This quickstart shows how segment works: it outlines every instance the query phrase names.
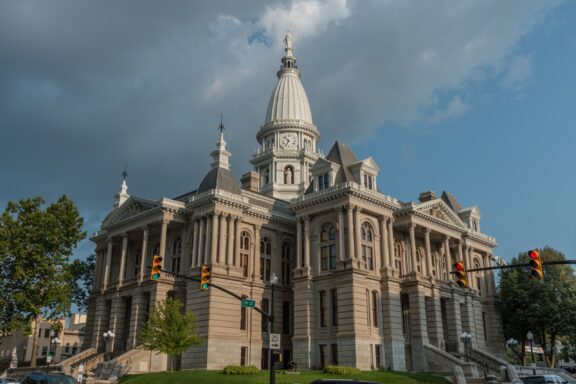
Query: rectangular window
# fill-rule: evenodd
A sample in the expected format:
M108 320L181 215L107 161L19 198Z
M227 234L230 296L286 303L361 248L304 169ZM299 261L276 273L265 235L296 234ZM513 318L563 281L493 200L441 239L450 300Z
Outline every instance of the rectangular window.
M172 263L171 267L172 267L171 271L174 273L179 273L180 267L180 257L174 257L176 258L172 258Z
M487 335L487 314L486 312L482 312L483 329L483 333L484 339L487 343L488 342Z
M368 188L369 189L373 189L373 176L366 174L364 174L364 187Z
M333 365L338 365L338 353L337 344L331 344L331 360Z
M333 289L329 292L331 292L331 318L332 326L338 326L338 306L337 289Z
M374 327L378 327L378 294L376 291L372 291L372 324Z
M246 330L247 324L247 311L245 307L241 307L240 330ZM242 298L247 298L246 296L242 296Z
M286 301L284 302L283 303L283 324L282 322L283 328L283 333L286 334L290 334L290 302Z
M320 327L326 327L327 321L327 308L326 291L320 291Z
M270 314L269 301L268 299L262 299L261 305L261 309L264 313L269 314ZM261 316L261 326L262 332L268 332L268 318L264 316Z
M328 188L330 183L330 181L329 174L327 173L325 174L323 174L318 177L318 190L323 190Z
M375 345L375 354L376 366L378 369L382 368L382 364L381 349L381 345Z
M324 368L326 364L326 345L324 344L320 345L319 344L320 360L321 368Z
M248 255L246 254L241 254L240 259L240 265L242 268L243 272L243 276L246 277L248 276Z
M329 255L330 265L330 269L335 269L336 267L336 246L337 245L333 244L329 246Z
M246 366L247 364L248 347L241 347L240 365L242 366Z
M404 335L407 335L404 337L409 337L410 333L410 303L408 294L401 294L400 298L401 298L402 320L402 327Z
M50 336L50 328L49 330L48 328L44 330L44 336L45 338L49 338Z
M265 260L265 281L270 281L271 273L271 258L270 260L269 258Z
M336 244L326 245L321 247L321 270L336 269L336 262L337 258L336 249Z
M366 291L366 302L365 300L366 306L366 313L367 325L370 326L371 322L370 300L370 292L367 288Z
M46 346L44 346L42 347L41 356L47 356L48 351L48 347Z

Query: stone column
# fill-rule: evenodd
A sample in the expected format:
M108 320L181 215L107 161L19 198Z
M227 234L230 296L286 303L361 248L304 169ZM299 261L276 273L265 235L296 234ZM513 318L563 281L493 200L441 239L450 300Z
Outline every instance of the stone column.
M430 234L431 230L429 228L425 228L425 248L427 263L427 267L428 271L427 272L428 276L432 277L433 275L432 270L432 259L430 241Z
M108 241L106 260L104 269L104 273L103 284L102 289L107 289L109 283L110 277L111 262L112 256L113 246L113 242L112 238L109 238Z
M218 229L219 221L221 217L222 216L214 212L212 223L211 249L210 258L210 263L217 263L218 253L217 253L219 245L218 242Z
M140 344L139 339L140 334L146 315L146 298L144 294L139 292L132 295L132 303L130 321L130 329L128 339L128 349L132 349Z
M380 252L381 268L390 268L390 263L389 265L390 260L388 252L389 252L388 241L388 235L386 226L387 218L384 216L380 216L379 219L380 243Z
M341 206L338 206L336 209L338 217L338 257L340 261L344 261L345 248L345 244L344 239L345 241L344 220L344 216L343 211Z
M168 220L164 219L163 219L161 224L161 228L160 245L159 255L162 259L162 264L163 270L165 267L165 262L166 262L165 258L166 248L167 232Z
M140 283L142 283L143 282L147 271L146 268L147 250L148 244L149 230L147 226L143 227L143 237L141 249L140 268Z
M489 287L490 294L493 296L496 295L496 288L493 270L488 270L487 273L487 277L488 281L487 284ZM487 265L485 266L489 267L492 266L493 255L489 252L487 255Z
M450 345L448 352L458 351L461 353L463 350L462 344L460 341L460 336L463 330L462 325L462 320L460 308L460 302L458 301L458 297L455 290L452 291L452 296L447 302L447 312L448 340L445 341Z
M120 265L118 279L118 287L122 286L124 279L126 263L127 250L128 242L128 237L127 233L123 233L122 236L122 247L121 252Z
M416 249L415 234L415 225L410 223L409 228L409 233L411 249L411 265L412 263L411 270L412 272L417 273Z
M359 218L360 208L356 207L354 211L354 232L355 254L355 258L356 260L360 260L362 256L361 249L360 223L360 216Z
M198 254L199 232L199 221L198 219L194 219L193 232L193 238L192 255L192 259L191 268L197 267L199 265L198 260Z
M446 264L445 269L446 267L446 272L447 280L449 281L453 280L451 278L450 272L452 267L452 260L450 252L449 240L449 236L445 236L444 239L444 252L446 256Z
M347 230L348 250L348 254L346 258L347 259L353 259L354 257L354 246L353 215L353 211L354 207L352 205L348 205L347 208L347 222L348 226Z
M201 266L204 262L205 246L205 242L206 238L204 234L205 234L205 231L206 223L203 217L200 217L198 221L199 223L198 237L197 256L197 266Z
M304 217L304 266L306 270L307 273L310 273L310 220L308 216Z
M211 262L210 257L211 255L210 248L212 241L212 229L213 227L212 222L214 218L213 218L212 214L211 214L207 216L206 221L206 234L205 238L204 257L203 262L204 264L208 264Z
M109 346L109 351L112 352L120 350L120 345L122 341L125 336L123 326L125 316L124 299L120 296L115 296L112 300L112 306L110 315L111 317L110 326L109 328L115 335L114 339L108 342Z
M302 268L302 225L301 220L300 218L296 218L297 230L297 250L296 254L297 260L296 259L297 268L300 269Z
M383 347L384 351L385 367L393 370L402 371L406 370L405 344L402 321L401 290L398 282L393 280L385 280L381 283L382 331L384 339Z
M424 346L429 343L427 330L428 324L426 316L426 298L423 292L416 291L410 294L409 298L410 302L410 317L411 333L413 370L418 371L425 371L428 369L426 361Z
M393 223L393 218L389 218L387 222L388 231L388 235L389 259L389 264L391 268L395 268L394 258L395 250L394 244Z
M239 266L240 264L239 255L240 243L241 239L240 232L240 218L236 217L235 219L234 217L235 236L234 243L235 244L233 262L234 266Z
M233 256L235 240L234 234L235 230L235 221L233 217L229 215L226 220L227 220L228 231L227 236L227 252L226 265L229 267L233 266L233 260L234 254Z
M458 240L457 246L458 256L458 261L465 261L463 257L462 242L461 240ZM466 267L468 267L467 265Z
M218 258L217 262L220 264L225 264L226 258L226 249L227 227L227 220L225 215L221 214L219 216L220 225L219 234L218 239L219 237L218 246Z
M261 254L260 245L260 231L261 229L259 225L255 225L254 228L255 237L254 250L253 261L252 280L260 280L260 252Z
M99 288L100 286L101 288L101 273L103 258L105 257L101 250L97 249L96 250L96 259L95 261L93 285L94 290Z

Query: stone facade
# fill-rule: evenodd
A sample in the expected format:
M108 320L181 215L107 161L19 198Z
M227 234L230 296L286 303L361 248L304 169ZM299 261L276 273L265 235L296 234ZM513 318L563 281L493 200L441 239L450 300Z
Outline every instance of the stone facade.
M451 271L454 262L463 260L468 269L491 266L496 239L481 233L479 208L462 208L451 194L420 193L419 202L402 202L380 192L377 184L379 168L372 158L359 161L346 145L336 142L326 157L316 150L320 132L314 125L291 48L288 44L264 124L256 136L260 146L253 159L254 172L244 175L242 190L230 170L223 132L212 155L215 162L197 190L183 196L155 201L129 196L124 180L114 208L93 237L97 256L94 286L89 305L85 347L116 353L128 351L139 345L138 336L150 308L168 296L180 299L197 317L197 329L204 343L185 352L175 364L183 369L220 369L229 364L267 367L267 348L270 326L255 309L242 309L238 299L214 287L202 292L197 282L184 278L198 278L200 265L211 265L212 283L256 302L258 307L274 316L273 333L281 334L282 366L292 362L301 370L331 364L354 366L362 369L431 370L425 347L431 345L457 356L463 354L460 333L470 331L474 348L499 356L503 352L502 328L495 306L495 285L492 271L468 273L469 288L456 287ZM165 271L159 281L149 281L149 268L153 254L162 256ZM270 278L274 273L278 277L272 309ZM109 329L116 335L113 341L104 341L101 335Z

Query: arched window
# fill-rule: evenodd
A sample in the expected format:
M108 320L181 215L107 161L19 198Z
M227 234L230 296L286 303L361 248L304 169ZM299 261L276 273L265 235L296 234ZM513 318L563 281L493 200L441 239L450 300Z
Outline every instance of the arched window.
M442 255L442 274L443 280L448 280L447 265L447 256L444 252Z
M403 245L399 240L395 240L394 255L394 267L399 271L401 275L404 274L403 267L403 263L402 263L404 252Z
M179 273L180 269L180 264L182 248L182 242L181 237L177 236L174 240L172 244L171 270L171 271L175 273Z
M294 167L290 165L287 165L284 169L284 184L294 184Z
M282 245L282 282L285 284L290 284L291 272L291 248L289 242L284 242Z
M378 296L378 292L374 290L373 292L372 290L372 312L372 326L377 327L378 327L379 322L378 321L378 301L379 303Z
M371 226L368 222L364 222L361 227L361 232L362 254L362 259L366 264L367 270L374 270L374 264L373 241L373 230Z
M320 240L320 246L321 270L336 269L336 231L334 226L330 223L326 223L321 227Z
M421 264L422 256L421 251L418 247L416 250L416 266L415 270L419 273L423 272L422 271Z
M437 267L437 254L434 252L432 252L431 255L431 266L432 270L430 271L432 276L436 277L437 275L437 271L436 273Z
M271 261L272 247L272 243L269 237L265 236L261 238L260 245L260 278L266 281L270 281L271 271Z
M250 240L250 236L248 232L242 231L240 238L240 267L242 268L244 277L248 277L248 264L251 244Z
M475 275L476 282L476 286L481 296L482 294L482 284L480 272L476 272ZM474 269L478 269L481 268L478 259L474 259L473 266Z

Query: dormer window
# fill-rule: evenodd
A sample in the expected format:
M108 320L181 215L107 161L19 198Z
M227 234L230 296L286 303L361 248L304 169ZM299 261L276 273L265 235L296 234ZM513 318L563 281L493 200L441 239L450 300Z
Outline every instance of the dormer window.
M329 173L327 173L320 175L318 178L318 190L322 190L327 189L330 185L330 177Z
M374 189L374 177L371 175L364 173L363 184L364 187L371 190Z

